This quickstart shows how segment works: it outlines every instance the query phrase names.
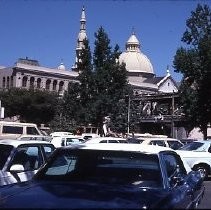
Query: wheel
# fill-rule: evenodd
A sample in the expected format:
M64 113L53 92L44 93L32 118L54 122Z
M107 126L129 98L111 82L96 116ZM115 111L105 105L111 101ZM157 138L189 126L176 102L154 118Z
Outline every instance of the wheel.
M201 176L205 179L208 177L209 171L208 167L204 165L197 165L195 166L194 166L193 170L198 171L200 172Z

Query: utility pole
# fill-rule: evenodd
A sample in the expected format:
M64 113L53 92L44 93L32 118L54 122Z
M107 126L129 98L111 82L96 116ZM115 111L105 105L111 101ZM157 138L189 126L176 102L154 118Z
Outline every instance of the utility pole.
M128 95L128 115L127 122L128 120L127 125L127 133L129 136L130 128L130 95Z
M172 115L171 126L171 130L172 138L175 138L175 134L174 123L174 92L173 90L172 99Z

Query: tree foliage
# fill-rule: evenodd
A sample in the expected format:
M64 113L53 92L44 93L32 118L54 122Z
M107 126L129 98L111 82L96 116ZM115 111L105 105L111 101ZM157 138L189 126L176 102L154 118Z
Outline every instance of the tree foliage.
M126 117L120 114L127 111L120 107L125 107L125 103L124 101L125 95L129 93L125 65L118 62L120 52L117 44L112 50L108 36L101 26L95 34L95 46L93 56L90 49L88 40L84 40L84 47L81 53L80 58L81 61L78 63L79 75L79 83L70 86L64 97L64 105L65 115L70 117L68 119L74 119L77 125L85 125L91 124L101 129L103 125L104 117L109 116L114 123L120 115ZM113 123L112 127L116 130L125 130L125 126L117 126Z
M13 89L5 90L0 92L0 99L2 103L2 106L5 107L5 118L10 117L17 116L17 114L20 118L20 121L25 122L30 122L38 124L38 125L42 123L47 123L53 119L55 113L55 109L57 102L57 95L54 94L46 91L32 90L33 89L28 90L16 88L11 88Z
M174 58L174 63L175 71L183 74L183 78L181 88L181 101L190 129L197 126L201 128L205 139L207 138L207 126L211 121L211 87L210 83L211 75L211 13L210 9L207 4L203 6L198 3L196 10L191 13L191 17L186 21L187 28L183 35L182 40L186 45L187 47L182 47L178 49Z

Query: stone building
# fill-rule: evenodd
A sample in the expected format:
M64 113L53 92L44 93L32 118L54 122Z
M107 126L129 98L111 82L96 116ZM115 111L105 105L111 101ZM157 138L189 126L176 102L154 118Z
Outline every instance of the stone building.
M68 83L73 81L77 82L78 72L77 63L80 62L80 57L81 51L83 47L83 40L87 38L86 31L86 24L85 9L83 6L82 10L80 22L80 30L77 38L76 47L76 55L75 62L71 68L72 69L66 69L65 65L62 63L56 68L51 68L45 67L40 65L38 61L27 58L19 58L12 67L0 67L0 88L2 89L14 87L21 88L30 88L43 89L51 91L56 91L62 94L68 88ZM119 61L125 63L128 75L128 81L132 86L136 95L148 93L157 93L162 92L166 93L173 92L177 92L178 90L177 84L171 76L168 69L166 75L162 77L156 77L153 67L150 60L147 57L140 49L140 43L136 36L133 32L126 43L126 49L120 56Z

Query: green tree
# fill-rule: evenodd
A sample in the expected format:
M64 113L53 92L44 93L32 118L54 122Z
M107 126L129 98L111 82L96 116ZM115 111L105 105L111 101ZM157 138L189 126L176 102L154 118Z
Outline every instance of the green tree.
M178 49L174 58L174 63L175 71L183 74L183 78L181 88L181 103L183 106L184 112L190 129L197 126L202 130L205 140L207 137L207 126L211 121L211 87L210 83L211 75L211 13L210 9L207 4L203 6L198 3L196 10L191 13L191 17L186 21L187 28L182 37L182 41L186 44L187 48L183 47Z
M47 123L51 120L53 119L55 113L55 109L57 102L57 95L53 93L47 91L31 90L33 89L28 90L16 88L13 88L8 90L2 91L0 93L0 99L2 102L2 106L6 107L5 108L5 117L8 117L19 116L21 121L24 122L30 122L38 124L38 125L42 123Z
M112 50L108 36L101 26L96 34L95 32L95 48L92 56L88 40L84 40L84 47L81 52L80 57L80 61L78 64L79 75L78 77L79 83L73 84L69 86L68 90L65 94L63 100L63 115L70 119L68 120L74 121L75 125L79 126L91 124L102 130L104 117L109 116L112 120L112 127L114 131L125 130L125 126L118 121L118 124L116 120L120 117L126 117L127 109L125 109L126 103L124 99L125 95L129 94L125 64L120 64L118 60L120 53L118 45Z
M125 64L119 64L118 60L120 53L118 44L115 46L113 51L110 45L110 40L107 34L101 26L95 34L95 48L93 56L94 78L95 84L94 82L95 87L94 104L92 104L92 107L95 111L93 122L96 125L100 128L102 128L103 122L105 116L110 116L113 126L114 131L117 131L122 126L114 126L118 124L117 120L120 116L123 117L125 116L124 112L128 113L127 110L121 108L125 107L124 101L125 95L128 95L129 93L126 68L125 69Z
M84 126L91 122L91 121L90 104L92 103L93 97L93 69L91 61L92 61L91 52L88 40L84 40L84 47L81 52L80 57L80 62L77 63L79 74L78 78L79 82L75 83L70 83L68 89L69 90L65 92L63 99L62 107L59 111L61 117L67 119L62 121L69 121L69 124L73 130L75 130L80 126Z

